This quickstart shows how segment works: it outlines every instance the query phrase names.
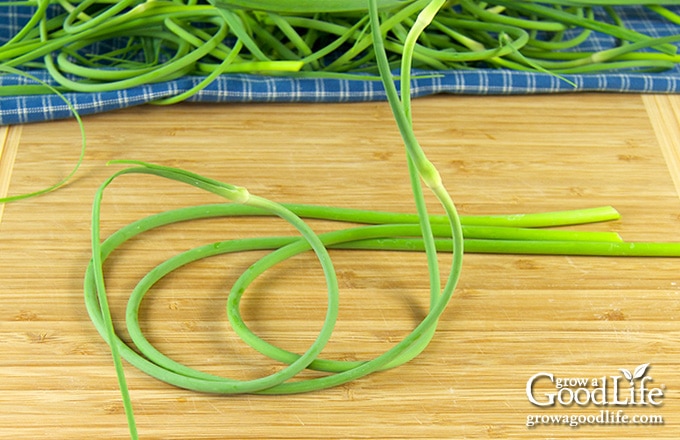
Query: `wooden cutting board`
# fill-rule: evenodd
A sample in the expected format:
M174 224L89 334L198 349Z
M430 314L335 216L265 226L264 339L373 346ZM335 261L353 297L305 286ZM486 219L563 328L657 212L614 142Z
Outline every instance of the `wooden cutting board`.
M467 438L676 438L680 437L680 260L665 258L616 258L467 254L459 286L430 346L411 363L329 390L290 396L218 396L177 389L125 365L141 439ZM121 439L129 437L110 353L89 320L83 302L83 275L90 256L90 212L95 189L120 166L105 164L111 159L136 159L180 167L248 188L251 192L277 201L413 212L401 141L386 103L146 106L84 118L88 143L83 165L68 185L51 194L4 206L0 223L0 439ZM462 214L524 213L612 205L623 215L619 221L588 226L588 230L617 231L627 240L680 240L680 99L676 96L571 94L543 96L493 97L435 96L414 101L415 128L421 143L439 170ZM147 337L169 356L201 370L241 379L263 376L281 368L238 342L225 320L225 301L230 284L259 253L218 257L194 263L163 279L145 301L142 316ZM428 282L423 254L333 251L341 292L340 318L324 356L337 359L366 359L380 354L404 337L428 311ZM302 351L315 339L326 309L325 285L313 255L303 255L271 269L245 294L243 316L257 334L288 349ZM211 241L291 232L282 222L268 219L217 219L173 226L148 233L126 244L106 267L113 311L122 335L126 294L150 268L179 251ZM1 128L0 186L3 196L42 189L67 174L79 156L80 136L73 120ZM220 201L214 196L151 176L123 177L105 195L103 236L145 215L177 207ZM554 393L565 403L574 398L583 403L544 405ZM657 404L637 404L642 386L646 392ZM643 365L631 388L624 374ZM314 221L318 232L339 226ZM573 379L559 391L557 379ZM604 386L609 404L598 401ZM531 393L526 386L540 372ZM564 421L586 422L576 429Z

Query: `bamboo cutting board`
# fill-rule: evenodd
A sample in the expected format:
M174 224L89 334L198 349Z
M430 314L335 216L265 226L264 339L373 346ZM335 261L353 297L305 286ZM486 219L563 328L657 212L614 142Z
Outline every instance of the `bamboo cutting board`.
M334 389L295 396L214 396L176 389L125 365L142 439L465 438L679 438L680 432L680 259L612 258L467 254L459 287L431 345L413 362ZM401 141L386 103L343 104L181 105L169 107L147 106L84 118L89 142L84 163L69 185L48 195L5 206L0 223L0 439L124 439L128 434L109 350L90 323L82 299L83 276L89 257L90 210L95 189L119 167L105 165L110 159L135 159L177 166L248 188L251 192L277 201L413 212ZM680 98L673 96L575 94L513 97L429 97L414 101L415 129L423 146L440 171L462 214L527 213L613 204L622 213L622 220L588 227L619 232L627 240L680 240ZM249 350L229 329L223 309L230 284L258 254L211 258L191 265L163 279L146 300L142 312L146 334L161 350L175 359L205 371L241 379L267 375L281 367ZM342 294L339 323L324 356L339 359L364 359L377 356L405 336L428 311L428 284L423 254L333 251ZM243 316L257 334L289 350L305 351L322 323L326 300L322 274L312 255L303 255L273 268L245 294ZM217 219L167 227L127 242L106 267L113 311L122 333L126 294L151 267L183 249L221 239L289 233L291 228L270 219ZM73 120L2 128L1 192L15 194L41 189L67 174L79 155L79 131ZM220 201L215 197L156 177L125 177L116 182L105 195L103 236L140 217L171 208ZM540 407L552 395L593 401ZM630 385L621 369L631 373L644 364L632 386L634 403L627 399ZM562 418L586 421L577 429L561 422ZM313 222L319 232L338 227L332 224ZM540 372L531 394L526 384ZM568 380L559 395L556 379ZM608 405L596 403L607 392ZM535 415L539 424L527 426Z

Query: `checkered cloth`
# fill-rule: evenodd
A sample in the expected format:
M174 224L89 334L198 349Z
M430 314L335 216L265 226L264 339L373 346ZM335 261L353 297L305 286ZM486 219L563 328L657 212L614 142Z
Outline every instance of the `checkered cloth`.
M552 75L534 72L513 71L501 69L486 69L422 72L412 82L412 95L416 97L439 93L488 95L493 94L528 94L591 91L630 93L680 93L680 65L671 70L658 73L626 72L614 72L591 74L565 75L576 87ZM343 102L386 100L381 81L339 79L297 78L251 75L230 74L222 76L189 100L196 102ZM173 96L189 89L200 81L202 77L184 77L175 80L116 91L97 93L67 93L66 97L81 115L103 112L138 105ZM71 110L57 95L0 96L0 124L14 124L50 120L71 117ZM629 8L622 16L627 27L652 36L680 35L680 26L659 19L657 15L640 8ZM31 10L24 7L9 6L0 8L0 44L8 40L31 15ZM596 50L613 46L614 42L595 33L581 50ZM31 83L32 81L20 76L7 74L0 76L0 86ZM55 84L44 71L30 72L49 83ZM674 6L670 9L680 14L680 6Z

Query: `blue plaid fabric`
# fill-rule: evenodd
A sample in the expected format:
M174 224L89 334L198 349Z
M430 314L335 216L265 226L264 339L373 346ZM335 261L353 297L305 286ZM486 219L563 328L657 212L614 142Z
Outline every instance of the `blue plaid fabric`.
M669 71L654 73L633 72L565 75L576 87L550 74L499 69L483 69L422 72L412 81L412 92L415 97L440 93L490 95L513 94L539 94L592 91L626 93L680 93L680 65ZM196 102L342 102L384 100L385 94L380 81L339 79L301 78L231 74L222 76L189 100ZM94 93L67 93L66 97L81 115L103 112L147 103L158 99L170 97L189 89L200 81L202 77L183 77L175 80L110 92ZM0 124L15 124L66 118L72 116L69 107L57 95L0 96ZM643 8L629 8L622 18L629 28L654 36L680 35L680 26L662 20ZM25 7L10 6L0 9L0 43L7 41L31 17L31 10ZM611 47L615 42L595 33L581 50L594 50ZM16 75L0 75L0 86L32 83L32 80ZM53 83L45 71L30 72L48 83ZM671 8L680 15L680 5Z

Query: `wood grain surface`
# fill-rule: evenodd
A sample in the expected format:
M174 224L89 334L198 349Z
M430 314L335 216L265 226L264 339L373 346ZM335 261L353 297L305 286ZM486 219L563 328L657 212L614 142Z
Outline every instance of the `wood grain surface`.
M663 259L467 254L459 287L431 345L413 362L334 389L292 396L214 396L174 388L125 365L142 439L291 439L324 438L456 439L471 438L680 438L680 260ZM181 167L248 188L253 193L278 201L413 212L401 141L386 103L146 106L84 118L89 144L83 165L69 185L51 194L4 206L0 226L0 439L125 439L128 434L110 353L89 320L83 301L83 275L90 256L90 212L95 189L120 166L105 164L111 159L136 159ZM588 227L619 232L627 240L680 240L679 97L572 93L548 96L492 97L436 96L414 101L415 130L423 146L436 165L462 214L522 213L610 205L621 211L622 220ZM161 280L145 302L142 313L146 335L166 354L198 369L237 378L256 378L281 368L240 343L227 324L224 309L229 285L259 253L212 258L192 264ZM379 355L407 334L428 311L428 286L424 255L416 253L333 251L341 289L340 319L324 357L361 360ZM277 266L254 284L243 301L244 319L263 337L291 350L304 350L316 336L325 312L326 296L322 274L312 255L303 255ZM179 251L214 240L291 232L289 227L273 219L216 219L177 225L150 232L125 244L106 267L113 310L122 335L126 294L150 268ZM0 193L17 194L44 188L68 173L79 155L79 130L73 120L1 128ZM525 387L532 376L543 371L561 378L606 379L609 394L616 377L647 363L645 387L661 389L660 405L625 404L536 406L529 401ZM103 236L147 214L182 206L218 202L217 197L151 176L128 176L116 181L105 196ZM549 421L548 417L594 417L603 411L631 417L631 423L587 423L576 428ZM557 389L544 378L535 388L537 399ZM333 230L337 225L314 221L316 231ZM546 422L527 428L529 416L545 417ZM620 379L621 399L627 397L628 380ZM575 384L562 394L579 393ZM640 415L648 424L632 423Z

